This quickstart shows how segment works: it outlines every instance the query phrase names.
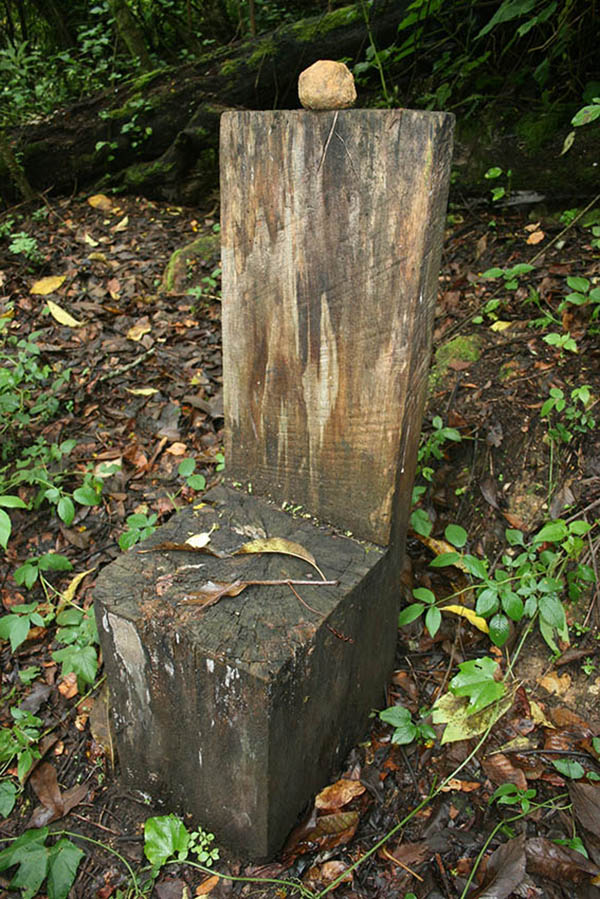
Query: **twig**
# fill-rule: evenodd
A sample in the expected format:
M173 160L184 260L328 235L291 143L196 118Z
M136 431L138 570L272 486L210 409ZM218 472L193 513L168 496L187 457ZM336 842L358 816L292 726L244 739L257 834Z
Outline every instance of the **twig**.
M100 376L97 380L100 381L111 379L130 370L143 362L147 358L155 352L156 347L152 347L136 358L131 362L119 367Z
M393 854L389 852L386 847L382 847L382 855L387 859L408 873L413 877L419 881L423 883L423 877L422 877L412 869L396 858Z

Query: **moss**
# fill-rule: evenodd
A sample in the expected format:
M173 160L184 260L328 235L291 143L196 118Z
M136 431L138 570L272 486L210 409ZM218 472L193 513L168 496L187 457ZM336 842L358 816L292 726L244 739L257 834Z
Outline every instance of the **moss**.
M292 26L292 30L295 37L299 42L308 42L313 41L316 37L324 35L337 28L346 26L361 19L361 12L355 5L350 6L345 6L327 13L317 21L299 22Z
M240 67L242 63L238 60L232 59L227 59L221 66L220 70L220 74L225 77L235 74Z
M479 335L474 335L458 336L444 344L436 351L429 379L430 390L436 388L446 375L452 361L475 362L480 358L482 341Z
M141 75L133 80L132 87L134 91L141 91L151 82L162 75L164 75L165 69L156 69Z
M272 38L268 37L260 41L257 47L248 59L247 64L249 68L258 68L264 61L266 59L275 55L276 51L275 43Z
M125 173L124 182L128 189L134 189L149 182L156 182L161 180L165 180L174 167L174 163L166 163L162 160L158 160L149 164L145 162L134 164L128 167Z
M209 261L217 261L220 253L220 234L210 233L200 236L190 243L174 252L171 256L162 277L161 290L169 292L175 290L183 293L190 263L198 259L203 259Z
M555 108L544 112L534 111L526 113L517 124L516 130L519 137L523 140L528 151L536 151L550 143L565 123L565 113L563 109Z

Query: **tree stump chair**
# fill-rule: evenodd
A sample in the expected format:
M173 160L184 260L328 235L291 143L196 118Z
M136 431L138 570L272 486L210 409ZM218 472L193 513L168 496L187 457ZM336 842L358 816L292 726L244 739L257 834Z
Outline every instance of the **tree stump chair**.
M163 801L167 810L188 813L240 855L265 860L279 849L306 803L332 776L364 732L370 711L382 705L396 645L399 580L426 386L448 188L453 116L406 110L232 111L221 116L221 155L224 389L227 479L101 572L94 595L123 781Z

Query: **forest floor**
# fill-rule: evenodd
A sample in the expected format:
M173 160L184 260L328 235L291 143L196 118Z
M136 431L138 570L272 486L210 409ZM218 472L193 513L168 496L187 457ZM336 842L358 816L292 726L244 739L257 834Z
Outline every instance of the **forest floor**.
M90 899L137 897L134 875L156 898L333 895L341 897L595 897L600 869L600 614L597 576L600 502L600 434L592 420L600 415L600 250L590 228L529 207L451 206L443 258L430 390L419 465L419 503L406 549L405 601L463 597L472 619L445 612L432 638L419 617L399 631L397 665L388 692L388 706L408 708L416 725L454 681L459 665L487 655L511 683L501 718L470 729L467 716L453 741L442 742L442 724L403 745L392 741L393 728L375 715L369 732L271 865L249 867L222 850L214 870L231 875L224 879L180 861L163 867L151 886L144 851L144 821L170 811L121 786L107 720L107 700L90 616L96 574L138 537L220 480L223 457L217 207L204 213L140 199L82 196L54 202L35 214L18 208L0 217L0 440L0 503L13 526L0 576L1 623L0 772L0 897L61 895L74 877L52 870L52 836L41 830L35 854L8 856L13 839L33 827L48 828L82 850L70 895ZM569 623L569 640L558 616L545 630L551 644L511 608L505 645L498 649L472 613L474 585L466 572L463 553L487 560L488 572L510 570L517 595L528 597L527 576L510 565L521 540L539 593L556 595ZM194 249L178 258L167 285L164 272L174 251L200 238ZM504 803L489 802L502 784ZM450 542L461 549L450 566ZM533 260L533 270L509 271ZM43 869L36 886L34 857ZM583 298L563 304L566 294Z

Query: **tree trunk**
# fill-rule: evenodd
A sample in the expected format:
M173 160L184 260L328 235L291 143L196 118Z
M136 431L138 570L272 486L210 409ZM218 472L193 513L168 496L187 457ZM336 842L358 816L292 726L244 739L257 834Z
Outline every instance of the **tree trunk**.
M125 0L109 0L109 4L114 17L119 35L133 59L138 61L142 69L147 72L151 71L154 67L146 46L143 32Z
M34 189L67 192L91 184L115 185L150 197L193 204L218 183L218 122L223 109L239 106L252 109L298 108L297 79L300 72L318 59L347 57L354 63L363 57L368 41L360 3L281 27L271 34L212 51L196 62L143 75L124 86L58 111L49 121L16 129L12 134L22 154L25 172ZM371 30L379 46L392 41L408 0L392 0L373 9ZM0 162L0 194L8 203L15 193L8 167ZM99 118L101 110L108 116Z

